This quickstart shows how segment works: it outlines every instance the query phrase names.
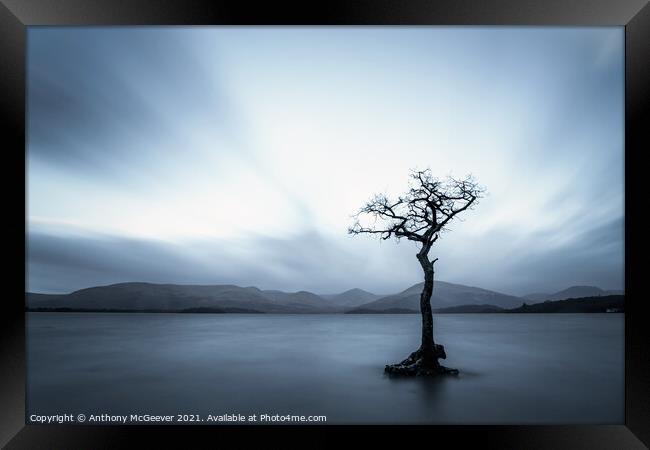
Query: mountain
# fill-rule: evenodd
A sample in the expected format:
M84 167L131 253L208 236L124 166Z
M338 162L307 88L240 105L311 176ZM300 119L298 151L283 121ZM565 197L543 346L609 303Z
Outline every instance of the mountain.
M572 298L577 298L594 297L610 295L623 295L624 291L620 290L604 290L594 286L572 286L568 288L552 294L544 293L534 293L523 296L524 299L534 302L541 302L547 300L555 301L556 300L562 300Z
M554 301L548 300L544 302L530 305L524 303L520 307L506 309L494 305L484 304L470 304L434 309L432 313L439 314L496 313L540 313L544 314L551 313L606 313L611 312L624 313L624 295L606 295L592 297L574 298ZM409 309L390 308L386 309L369 309L362 307L346 312L349 314L400 314L407 313L416 314L419 312Z
M42 308L68 308L78 310L118 310L135 311L139 310L178 311L193 309L211 309L219 312L244 311L272 313L309 313L340 312L342 308L335 306L317 295L307 292L286 293L278 291L263 291L255 287L244 288L232 285L185 285L142 283L122 283L79 290L66 295L27 294L27 307L31 309Z
M247 288L255 290L275 304L291 308L296 312L340 312L341 308L334 305L316 294L306 291L301 291L293 293L287 293L276 290L260 290L256 288Z
M487 304L483 305L469 304L471 305L462 305L435 309L431 312L435 314L453 314L476 313L501 313L510 311L496 306ZM346 314L419 314L419 312L412 309L399 308L377 309L366 309L362 307L360 308L356 308L346 312Z
M431 303L433 309L445 308L471 304L486 305L492 305L503 308L513 308L522 304L523 299L493 291L440 281L435 281ZM418 283L400 293L380 298L376 300L359 306L359 309L375 311L394 309L405 309L415 311L419 311L420 294L424 283Z
M322 295L320 296L323 298L338 306L345 307L356 307L378 299L382 296L375 294L356 288L354 288L338 294Z
M48 294L26 293L26 305L29 310L76 311L167 312L226 313L273 313L296 314L325 313L388 314L419 313L419 302L423 283L418 283L399 293L382 297L360 289L353 289L337 294L319 296L306 290L289 293L277 290L262 290L256 287L241 287L233 285L185 285L132 282L83 289L67 294L54 295ZM549 312L604 312L608 309L623 309L623 295L608 295L613 291L606 291L590 286L575 286L550 295L551 298L572 295L569 299L550 300L525 306L525 299L475 287L436 281L431 302L433 311L437 313ZM590 292L596 294L586 296Z
M617 312L624 312L624 295L606 295L600 296L574 298L553 301L549 299L542 303L538 303L530 305L525 304L517 308L503 312L518 313L594 313Z
M438 314L443 314L480 313L501 313L509 311L509 310L494 305L486 304L469 304L437 309L432 312Z
M554 294L544 293L533 293L522 296L523 299L533 302L541 302Z
M376 309L365 309L362 307L360 308L355 308L345 312L345 314L418 314L420 313L411 309L400 308Z

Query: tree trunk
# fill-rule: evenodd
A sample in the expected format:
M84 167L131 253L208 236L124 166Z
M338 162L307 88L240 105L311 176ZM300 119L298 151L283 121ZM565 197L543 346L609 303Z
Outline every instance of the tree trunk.
M434 283L434 271L432 265L426 256L418 257L424 271L424 283L423 290L420 297L420 308L422 319L422 338L420 350L423 357L430 363L437 363L437 359L434 352L435 346L433 335L433 321L431 304L431 300Z
M458 370L448 368L439 364L438 359L446 359L446 354L442 345L435 344L433 336L433 321L431 303L430 304L434 285L434 273L433 264L428 258L426 253L428 249L425 248L416 255L424 271L424 283L423 290L420 297L420 307L422 319L422 336L421 345L419 349L409 355L409 357L397 364L387 365L384 370L390 374L411 376L418 375L458 374Z

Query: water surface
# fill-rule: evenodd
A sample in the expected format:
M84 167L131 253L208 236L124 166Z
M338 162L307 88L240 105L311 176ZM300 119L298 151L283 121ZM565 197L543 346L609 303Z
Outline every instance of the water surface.
M28 313L27 324L27 414L198 414L203 416L229 413L258 414L327 415L327 423L549 424L562 423L621 424L624 420L624 316L620 314L486 314L441 315L434 318L435 338L446 347L448 357L444 364L461 370L459 377L395 379L383 374L383 365L401 360L419 346L420 319L419 315L291 315L71 313Z

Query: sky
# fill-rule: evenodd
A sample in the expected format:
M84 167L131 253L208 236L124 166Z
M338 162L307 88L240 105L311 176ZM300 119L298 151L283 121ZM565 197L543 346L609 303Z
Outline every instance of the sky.
M28 27L26 193L27 291L63 293L91 286L131 281L257 286L261 288L334 293L357 287L381 294L401 291L423 279L414 244L346 234L354 213L376 192L398 195L407 188L409 170L430 168L436 177L473 175L488 192L478 205L450 225L430 253L438 259L435 278L516 295L560 290L573 285L595 285L605 289L624 289L624 30L620 27L196 27Z

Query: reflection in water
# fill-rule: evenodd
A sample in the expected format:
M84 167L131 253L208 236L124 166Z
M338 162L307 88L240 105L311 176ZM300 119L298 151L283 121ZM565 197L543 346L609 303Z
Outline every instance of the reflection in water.
M282 414L327 415L329 423L623 423L624 316L617 314L583 315L443 315L435 318L436 338L448 350L445 365L459 369L461 374L437 379L419 378L392 378L383 373L384 364L400 361L418 347L420 326L418 315L264 315L32 313L28 314L28 386L27 407L30 413L159 414Z

